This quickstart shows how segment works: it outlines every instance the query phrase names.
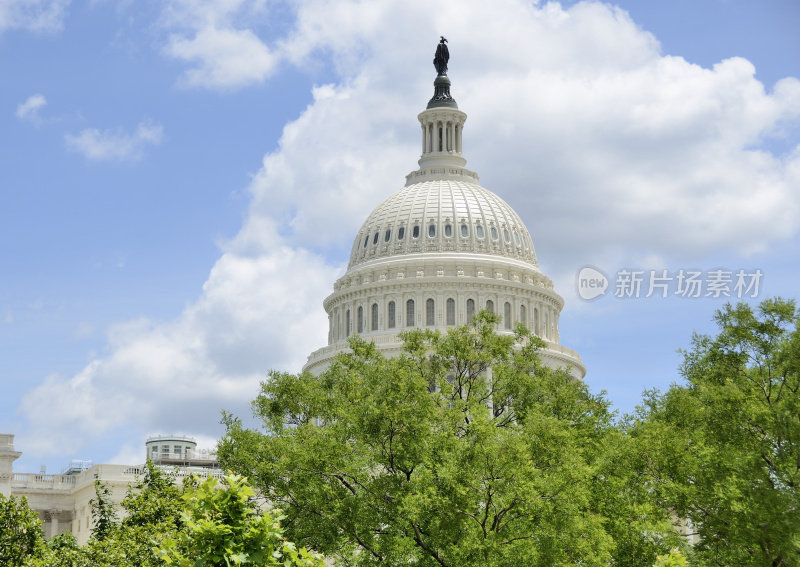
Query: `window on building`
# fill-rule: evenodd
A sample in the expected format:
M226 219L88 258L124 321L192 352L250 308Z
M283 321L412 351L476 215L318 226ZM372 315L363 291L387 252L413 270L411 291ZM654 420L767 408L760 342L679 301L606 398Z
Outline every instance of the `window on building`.
M435 304L434 299L430 298L426 300L426 325L431 326L435 325Z
M432 238L435 237L436 233L436 225L432 223L431 223L428 228L428 236Z
M498 232L496 228L497 227L492 226L491 229L491 237L493 241L497 241L498 239Z
M504 312L503 316L504 322L504 326L506 330L510 330L512 327L512 315L511 304L508 302L504 302Z
M378 303L373 303L371 310L371 330L375 331L378 330Z
M388 328L395 328L396 324L395 307L395 301L390 301L388 305Z
M516 246L519 247L521 246L521 242L518 234L515 230L513 233L513 235L514 241Z
M405 227L399 227L397 235L398 240L403 240L405 231Z
M174 446L173 447L173 451L175 455L176 458L181 458L182 454L182 448L180 445L176 445Z
M482 225L478 224L475 229L476 231L476 236L481 239L485 238L484 237L484 230Z
M533 313L533 331L536 336L540 335L539 320L539 313L538 308L534 308Z
M363 247L366 248L368 244L369 238L369 237L368 233L365 237L364 243Z
M486 304L486 308L490 313L494 313L494 302L491 300L487 300Z
M471 323L475 313L475 301L472 299L468 299L466 304L466 308L467 322Z
M468 237L469 233L468 227L466 223L461 223L460 228L461 236L465 238Z
M391 236L391 229L388 229L385 231L384 242L388 242L390 240Z
M414 238L418 238L420 233L420 229L419 225L415 225L412 230L412 237Z
M346 312L345 321L346 330L345 330L347 338L348 337L349 337L351 333L351 322L350 311L349 308Z
M448 223L449 224L446 224L444 228L446 238L447 237L452 237L452 225Z
M377 244L379 236L379 232L376 231L373 238L373 245Z
M413 299L409 299L406 303L406 327L413 327L415 324L415 305Z
M455 325L455 300L452 298L448 298L446 304L446 323L449 327Z
M357 310L357 333L362 335L363 331L363 307L359 306Z
M510 242L510 237L509 232L508 230L504 228L503 230L504 240L506 244L509 244Z
M526 328L527 326L527 310L525 305L520 305L520 321Z

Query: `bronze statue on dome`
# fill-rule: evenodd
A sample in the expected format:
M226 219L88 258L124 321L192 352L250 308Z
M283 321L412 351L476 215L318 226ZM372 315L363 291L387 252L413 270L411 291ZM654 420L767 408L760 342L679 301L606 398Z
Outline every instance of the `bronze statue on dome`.
M449 50L447 44L447 39L440 35L441 39L437 47L433 63L439 76L447 75L447 64L449 60Z

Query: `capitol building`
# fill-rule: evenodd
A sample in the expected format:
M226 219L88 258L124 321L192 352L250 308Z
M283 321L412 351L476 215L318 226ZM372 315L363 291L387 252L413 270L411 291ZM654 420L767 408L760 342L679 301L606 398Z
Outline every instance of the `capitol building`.
M587 371L578 353L560 344L559 318L564 302L548 277L540 270L531 236L520 216L502 199L479 184L478 174L466 168L464 153L464 129L467 118L450 93L451 82L447 74L448 49L443 37L434 62L437 69L433 96L418 117L421 128L421 155L418 168L407 175L405 186L374 208L355 236L346 273L338 279L323 304L328 316L328 345L310 354L304 369L320 375L338 354L348 350L348 338L356 334L373 343L388 357L399 354L403 345L399 333L416 328L442 331L469 323L476 312L485 309L500 315L498 332L511 334L518 323L524 325L545 342L539 355L547 366L566 368L575 379L582 379ZM20 455L13 445L13 435L0 433L0 493L27 497L31 507L39 512L47 538L68 530L83 544L91 532L89 500L94 496L94 478L98 478L112 488L114 500L120 501L142 473L142 465L91 465L81 461L58 475L14 473L11 465ZM179 476L192 473L221 475L213 454L199 454L191 437L159 436L146 441L146 457Z
M478 174L466 168L463 131L467 117L450 93L451 82L446 73L448 53L444 38L437 51L437 60L444 51L444 65L440 59L432 98L418 117L421 128L421 155L418 169L407 174L405 186L374 208L355 236L346 273L335 282L333 293L323 301L329 320L328 345L311 354L304 369L318 374L328 366L336 355L348 349L347 338L356 334L373 343L386 355L398 354L403 346L398 333L415 328L440 330L469 323L475 313L485 308L501 317L499 332L511 333L518 322L526 326L547 345L539 354L549 366L568 368L574 377L581 380L587 372L577 352L560 345L559 317L565 301L554 291L552 281L540 271L531 235L519 215L502 199L479 184Z

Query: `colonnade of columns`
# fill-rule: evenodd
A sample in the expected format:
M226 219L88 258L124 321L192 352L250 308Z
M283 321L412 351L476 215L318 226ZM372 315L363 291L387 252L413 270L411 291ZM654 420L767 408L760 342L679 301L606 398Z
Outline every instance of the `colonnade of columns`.
M460 154L462 153L462 125L456 121L435 120L422 124L422 153L425 154L435 152L454 152Z

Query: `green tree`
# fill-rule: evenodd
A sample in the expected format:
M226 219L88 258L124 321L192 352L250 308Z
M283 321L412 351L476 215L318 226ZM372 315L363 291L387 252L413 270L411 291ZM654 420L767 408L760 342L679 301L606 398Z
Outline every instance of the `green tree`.
M322 557L305 549L298 550L292 543L285 541L279 524L280 516L259 510L252 499L254 492L243 477L228 474L219 487L215 478L209 478L201 483L188 483L184 496L185 510L183 514L185 529L162 541L160 553L165 562L183 567L248 565L298 567L324 567Z
M653 493L679 517L690 521L698 539L690 559L694 565L781 566L800 565L800 364L800 318L794 302L776 299L763 301L756 310L746 304L728 305L715 315L720 332L715 337L695 335L691 350L686 352L681 371L687 383L673 386L665 393L651 392L633 430Z
M22 565L27 557L36 556L43 552L44 548L41 523L36 512L30 509L25 498L7 497L0 493L0 565L14 567Z
M513 336L494 333L498 317L482 312L472 326L453 329L444 335L429 330L405 333L405 353L399 357L386 360L373 345L357 338L351 340L352 354L341 355L323 375L272 373L253 406L266 431L247 430L237 418L224 416L227 432L217 449L224 466L248 475L275 504L285 509L287 534L295 541L317 548L346 565L490 566L587 565L640 565L654 562L656 552L670 549L663 510L651 522L638 507L648 491L629 487L618 459L628 438L615 426L606 401L567 373L543 367L536 352L543 343L520 326ZM632 539L618 546L615 537Z

